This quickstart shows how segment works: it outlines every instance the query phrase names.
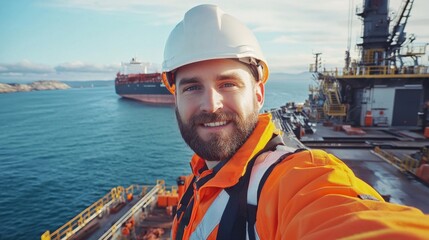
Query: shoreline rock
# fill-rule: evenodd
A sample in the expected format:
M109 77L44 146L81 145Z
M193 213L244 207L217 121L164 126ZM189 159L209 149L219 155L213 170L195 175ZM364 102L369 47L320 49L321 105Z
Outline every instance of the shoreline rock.
M0 93L24 92L34 91L53 90L60 90L72 88L70 86L64 83L58 81L52 80L47 81L43 80L42 81L38 81L28 84L22 84L14 83L8 84L4 83L0 83Z

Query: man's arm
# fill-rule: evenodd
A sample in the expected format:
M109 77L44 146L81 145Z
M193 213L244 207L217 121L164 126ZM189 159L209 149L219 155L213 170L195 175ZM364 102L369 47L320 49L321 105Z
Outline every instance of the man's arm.
M371 187L356 177L348 167L334 156L323 151L313 150L298 153L288 157L274 169L264 186L259 200L256 226L259 236L263 239L335 239L344 237L363 238L403 239L410 238L426 238L429 234L429 216L424 215L419 209L384 202L381 196Z

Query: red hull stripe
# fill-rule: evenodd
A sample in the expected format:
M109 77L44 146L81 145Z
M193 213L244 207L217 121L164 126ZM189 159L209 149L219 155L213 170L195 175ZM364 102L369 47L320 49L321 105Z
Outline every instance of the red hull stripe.
M144 102L151 103L171 104L172 104L176 101L174 101L174 97L173 95L159 94L155 95L150 94L152 95L131 94L123 94L122 97L128 98Z

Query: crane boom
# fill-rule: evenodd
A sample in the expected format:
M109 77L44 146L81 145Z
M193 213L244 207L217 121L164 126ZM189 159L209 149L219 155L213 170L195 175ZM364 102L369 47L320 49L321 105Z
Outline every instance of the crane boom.
M402 45L405 40L404 30L408 20L413 4L414 0L404 0L401 8L400 9L400 14L395 24L392 29L391 33L388 38L387 43L388 41L388 46L392 48L398 48Z

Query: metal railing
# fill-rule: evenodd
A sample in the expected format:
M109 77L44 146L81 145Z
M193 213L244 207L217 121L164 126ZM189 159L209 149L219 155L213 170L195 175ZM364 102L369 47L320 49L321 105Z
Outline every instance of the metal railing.
M405 171L415 174L416 170L419 166L419 161L407 155L403 154L400 158L384 150L377 146L377 147L374 148L374 152L379 156L386 160L400 170L404 172Z
M323 71L323 74L326 75L336 77L379 77L400 77L405 75L408 77L425 77L429 76L429 66L410 66L399 68L384 66L367 66L365 67L356 67L340 69L337 68L333 70L328 71L328 70Z
M104 233L99 239L105 240L110 239L116 234L123 224L127 221L137 213L141 212L143 207L144 208L148 206L149 204L154 202L157 194L165 189L165 186L163 181L158 180L157 185L154 186L148 193L144 195L145 196L125 214L114 224L113 224L111 228Z
M153 186L147 185L132 185L125 189L121 186L116 187L111 189L111 191L87 208L80 213L65 224L53 232L47 231L41 235L41 240L57 240L68 239L84 227L93 219L107 211L111 205L118 201L122 199L125 200L124 194L133 193L140 189L142 190L141 194L143 195L146 194L148 188L157 188L164 189L165 187L163 184L159 186L160 182L158 181L157 185Z
M346 106L343 104L326 104L325 102L324 108L323 110L325 115L336 117L344 116L348 115L346 113Z
M326 97L325 104L324 102L323 110L325 115L335 117L339 117L346 116L346 105L341 103L341 100L339 92L339 85L337 81L330 81L326 79L323 82L322 86L323 92Z

